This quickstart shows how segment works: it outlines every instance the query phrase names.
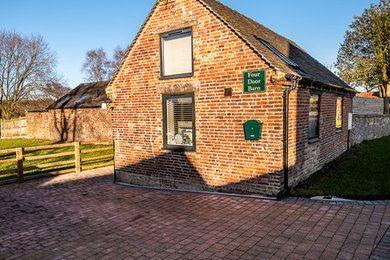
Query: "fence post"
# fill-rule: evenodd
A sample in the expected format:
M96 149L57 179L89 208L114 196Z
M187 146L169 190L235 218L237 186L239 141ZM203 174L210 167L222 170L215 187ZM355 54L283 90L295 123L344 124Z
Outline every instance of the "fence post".
M18 183L23 183L24 179L23 178L23 148L16 148L16 153L17 165Z
M81 164L80 147L80 142L74 142L75 148L75 169L76 173L82 172L81 171Z

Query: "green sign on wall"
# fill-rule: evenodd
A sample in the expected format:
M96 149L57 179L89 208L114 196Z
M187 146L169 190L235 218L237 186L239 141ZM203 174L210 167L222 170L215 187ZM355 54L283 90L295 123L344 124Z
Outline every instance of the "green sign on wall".
M244 72L244 92L262 92L266 91L266 83L265 70L262 70L258 71Z

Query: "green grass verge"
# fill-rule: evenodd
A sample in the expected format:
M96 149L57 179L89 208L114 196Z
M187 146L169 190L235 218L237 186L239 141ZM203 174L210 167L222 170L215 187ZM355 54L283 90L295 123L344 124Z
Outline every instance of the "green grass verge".
M30 147L35 146L48 145L57 143L57 142L41 140L29 139L1 139L0 142L0 150L7 149L15 148L20 147ZM1 157L1 153L0 155Z
M35 140L15 139L13 140L0 140L0 150L22 147L40 146L45 145L57 144L60 142L55 142L40 140ZM66 156L62 156L51 158L28 161L24 161L23 166L25 167L57 162L75 160L75 155L68 155ZM32 151L24 151L24 157L68 152L74 151L74 146L67 147L55 148ZM24 172L25 176L45 173L49 172L65 170L74 168L76 164L72 163L66 165L54 166L41 169L37 169L29 170ZM108 158L99 159L91 161L82 162L82 166L91 166L111 162L113 162L113 156ZM113 154L113 150L111 148L110 150L87 153L81 155L81 158L87 158L105 155ZM108 147L107 145L81 144L81 150ZM0 170L4 170L16 168L17 166L16 162L11 163L4 163L0 164ZM12 178L16 178L17 173L9 173L5 174L0 174L0 181ZM17 157L15 153L8 153L6 154L0 154L0 161Z
M324 195L330 195L350 199L363 199L367 200L382 199L390 199L390 136L378 139L364 142L352 148L340 158L324 167L323 169L301 183L296 187L291 190L291 195L296 196L310 197Z

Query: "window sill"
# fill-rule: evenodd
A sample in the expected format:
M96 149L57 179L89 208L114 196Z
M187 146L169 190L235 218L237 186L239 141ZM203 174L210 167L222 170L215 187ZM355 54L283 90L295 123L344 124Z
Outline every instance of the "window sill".
M176 75L164 76L160 76L159 80L166 80L171 79L184 78L193 77L194 75L193 71L192 73L180 74Z
M170 147L163 147L162 150L166 150L178 152L196 152L196 148L193 146L189 147L185 146L175 147L168 146Z
M336 128L336 133L341 133L342 132L342 128Z
M318 137L314 138L312 138L308 140L309 145L310 144L315 143L320 141L320 138Z

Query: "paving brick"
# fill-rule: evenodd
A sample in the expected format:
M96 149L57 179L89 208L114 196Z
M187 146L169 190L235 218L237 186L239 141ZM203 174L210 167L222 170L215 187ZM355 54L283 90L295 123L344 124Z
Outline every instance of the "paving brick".
M390 229L389 227L379 243L375 249L372 253L370 257L371 260L379 260L390 259Z
M174 259L354 259L368 259L377 242L380 242L370 259L385 259L389 254L389 231L390 204L383 201L381 205L349 204L332 205L302 200L288 200L280 202L240 197L167 191L126 187L113 184L112 167L96 170L70 174L0 187L0 259Z

